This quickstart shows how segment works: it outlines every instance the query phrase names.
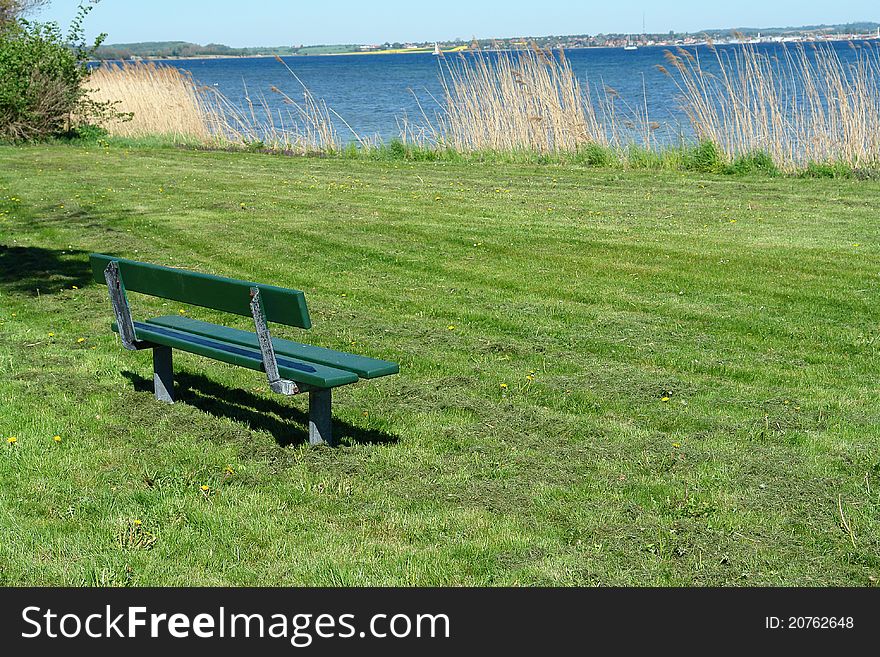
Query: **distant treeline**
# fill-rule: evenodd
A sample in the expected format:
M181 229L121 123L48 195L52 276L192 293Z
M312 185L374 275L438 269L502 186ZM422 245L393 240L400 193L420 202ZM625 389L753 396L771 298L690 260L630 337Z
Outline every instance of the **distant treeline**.
M202 45L183 41L104 44L95 55L100 59L163 58L227 56L232 57L266 55L307 55L351 53L369 49L397 49L407 47L433 47L434 43L386 43L363 47L357 44L337 44L302 46L271 46L236 48L221 44ZM880 27L880 22L855 22L846 24L792 27L716 29L692 33L676 32L672 31L660 34L647 33L642 37L653 41L684 39L691 37L707 37L719 40L737 36L754 37L759 33L765 37L803 35L829 36L855 34L874 34ZM582 34L561 36L550 35L528 39L543 47L572 47L613 44L629 35L623 34L603 34L595 35ZM525 43L522 38L507 39L482 39L446 41L439 42L445 48L466 45L481 49L493 47L514 47Z
M98 59L112 60L138 58L169 58L222 56L233 57L263 55L290 55L297 54L300 48L292 47L283 47L235 48L221 44L211 44L203 45L179 41L172 42L150 42L106 45L99 48L95 55Z

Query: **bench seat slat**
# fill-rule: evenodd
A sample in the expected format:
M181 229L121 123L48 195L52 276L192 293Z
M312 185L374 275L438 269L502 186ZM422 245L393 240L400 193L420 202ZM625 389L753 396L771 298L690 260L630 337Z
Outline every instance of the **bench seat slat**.
M161 326L135 321L134 326L137 339L143 341L170 347L258 371L262 371L262 356L259 350ZM357 382L359 378L354 373L314 363L301 362L288 357L281 356L277 358L280 376L296 382L323 388L330 388ZM119 331L114 321L113 330Z
M400 368L396 363L337 351L274 337L272 343L278 356L287 356L352 372L361 378L370 379L398 373ZM179 316L163 316L147 320L147 323L192 333L243 346L259 349L259 342L255 333Z

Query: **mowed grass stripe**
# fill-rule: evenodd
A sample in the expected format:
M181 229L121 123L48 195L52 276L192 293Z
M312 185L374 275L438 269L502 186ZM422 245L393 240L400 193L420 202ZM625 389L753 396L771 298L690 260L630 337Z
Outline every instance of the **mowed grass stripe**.
M4 273L0 281L3 325L0 438L19 437L0 457L0 525L17 538L0 546L0 580L7 583L222 584L870 584L879 576L877 388L878 229L870 207L878 182L750 178L515 165L346 161L157 149L39 146L0 149L0 245L45 250L42 269ZM315 325L311 333L279 328L284 337L401 362L400 376L341 389L334 405L345 447L334 451L302 447L304 400L272 397L259 375L183 354L177 358L185 402L169 408L154 404L148 391L149 355L125 353L110 333L107 292L76 279L78 252L98 251L305 290ZM176 313L216 321L221 317L139 296L132 300L139 316ZM838 495L853 535L841 526ZM3 251L4 272L15 263Z

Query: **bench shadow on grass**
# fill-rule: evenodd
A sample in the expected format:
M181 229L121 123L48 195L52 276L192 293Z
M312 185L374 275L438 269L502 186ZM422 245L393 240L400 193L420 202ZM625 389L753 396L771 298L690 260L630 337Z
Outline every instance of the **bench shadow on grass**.
M290 445L308 442L308 414L288 404L256 395L244 390L221 385L204 376L178 371L175 375L175 394L177 402L191 405L209 414L245 423L253 429L266 431L274 437L279 446L285 447ZM358 427L334 418L333 423L333 433L337 444L352 444L371 445L392 444L399 441L398 437L381 431ZM131 371L122 371L123 375L131 381L136 391L153 393L153 381Z
M92 279L87 252L75 249L55 250L29 246L11 246L0 243L0 286L12 292L35 295L40 294L52 294L76 286L81 288L89 284Z

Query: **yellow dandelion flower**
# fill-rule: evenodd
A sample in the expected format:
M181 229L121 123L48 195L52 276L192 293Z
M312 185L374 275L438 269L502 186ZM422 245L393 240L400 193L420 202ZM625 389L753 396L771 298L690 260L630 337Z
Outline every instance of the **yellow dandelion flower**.
M670 401L670 397L666 396L665 396L661 398L661 402L668 402Z
M504 390L508 389L509 385L505 383L501 383L500 386L500 388Z
M186 314L187 311L184 309L179 309L178 312L181 316L182 315Z
M11 445L17 443L18 440L17 437L13 436L8 438L7 439L7 443Z
M454 325L448 325L447 328L447 330L452 331L456 329L456 326Z
M233 468L231 466L227 465L225 469L225 474L230 475L236 474Z
M140 526L143 524L141 520L139 519L135 519L132 523L136 526Z
M73 290L78 290L79 288L78 286L74 285L72 287Z
M679 443L674 443L671 445L675 448L680 448L681 446L681 444Z
M53 332L49 332L48 334L48 338L49 336L50 338L55 336L55 333Z
M84 343L86 340L86 338L82 337L81 337L77 339L77 343L80 344Z
M530 374L526 376L526 380L530 382L535 380L535 377L531 374Z
M208 492L210 489L211 488L207 485L201 485L200 488L203 492Z
M53 441L56 443L61 443L62 439L60 435L56 435L54 436L53 437Z

